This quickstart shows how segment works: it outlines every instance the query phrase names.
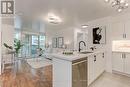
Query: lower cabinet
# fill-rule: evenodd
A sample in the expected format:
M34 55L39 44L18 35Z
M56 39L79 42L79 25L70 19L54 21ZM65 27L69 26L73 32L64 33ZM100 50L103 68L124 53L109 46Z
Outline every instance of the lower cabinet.
M103 73L105 69L105 62L104 53L97 53L97 54L89 56L88 59L88 85L89 85Z
M125 67L124 71L126 74L130 74L130 54L126 54L126 57L124 63L124 67Z
M127 74L130 74L130 54L128 53L113 53L113 59L112 57L113 61L112 60L113 64L112 63L113 67L112 65L113 70L119 72Z
M94 56L92 55L88 57L88 85L90 85L94 80L94 65L95 67L94 62Z

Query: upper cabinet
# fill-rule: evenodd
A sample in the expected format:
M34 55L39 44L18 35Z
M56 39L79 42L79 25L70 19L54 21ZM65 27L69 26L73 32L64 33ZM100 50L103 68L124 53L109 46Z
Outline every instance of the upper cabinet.
M111 38L114 40L117 40L125 38L124 37L124 32L125 34L124 30L124 26L122 22L116 22L112 23L112 33L111 31L112 35L113 36L115 36Z
M126 20L128 21L123 21L113 22L112 25L112 32L111 32L113 36L112 39L115 40L128 39L130 39L130 33L129 35L130 29L130 20Z
M125 35L126 33L125 37L126 39L130 39L130 20L129 20L125 22Z

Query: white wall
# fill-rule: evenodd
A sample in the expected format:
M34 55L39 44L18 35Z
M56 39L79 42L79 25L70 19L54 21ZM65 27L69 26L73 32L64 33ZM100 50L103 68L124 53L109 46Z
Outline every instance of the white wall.
M70 29L53 29L55 30L50 29L46 29L46 31L47 43L52 43L52 38L55 37L64 37L64 43L68 45L67 47L70 49L74 49L74 29L72 28L68 28Z
M13 46L14 38L14 18L2 18L1 32L2 36L1 34L2 38L1 36L2 41L1 39L1 46L0 44L1 47L0 48L2 52L2 56L5 52L5 46L4 48L3 43L7 43L9 45ZM12 55L8 55L7 57L6 55L6 58L10 58L11 56ZM1 65L1 64L0 63L0 65Z
M46 43L48 44L52 44L52 38L56 36L56 34L57 30L55 28L54 30L50 29L46 29L46 33L45 31L46 37Z
M3 45L3 43L7 43L9 45L13 46L14 40L14 18L3 18L2 21L2 49L4 52L5 48Z
M64 37L64 44L65 44L69 45L67 47L70 49L74 49L74 33L72 32L74 32L73 28L69 28L67 29L60 29L62 30L58 29L57 33L56 31L56 36L59 37Z

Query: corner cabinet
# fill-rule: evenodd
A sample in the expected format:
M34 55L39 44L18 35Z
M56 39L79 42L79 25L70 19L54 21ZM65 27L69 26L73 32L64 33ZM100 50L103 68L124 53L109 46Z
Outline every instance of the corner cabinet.
M130 75L130 53L113 53L113 67L112 65L113 71L114 71L124 74Z
M88 85L89 85L95 80L104 72L105 68L105 57L104 53L98 53L94 55L90 55L88 58Z

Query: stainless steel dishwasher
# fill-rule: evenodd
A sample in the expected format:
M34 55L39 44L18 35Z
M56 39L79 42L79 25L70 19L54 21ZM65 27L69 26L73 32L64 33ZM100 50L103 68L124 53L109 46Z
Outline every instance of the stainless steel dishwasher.
M74 60L72 63L72 87L87 87L87 58L80 58L82 59Z

